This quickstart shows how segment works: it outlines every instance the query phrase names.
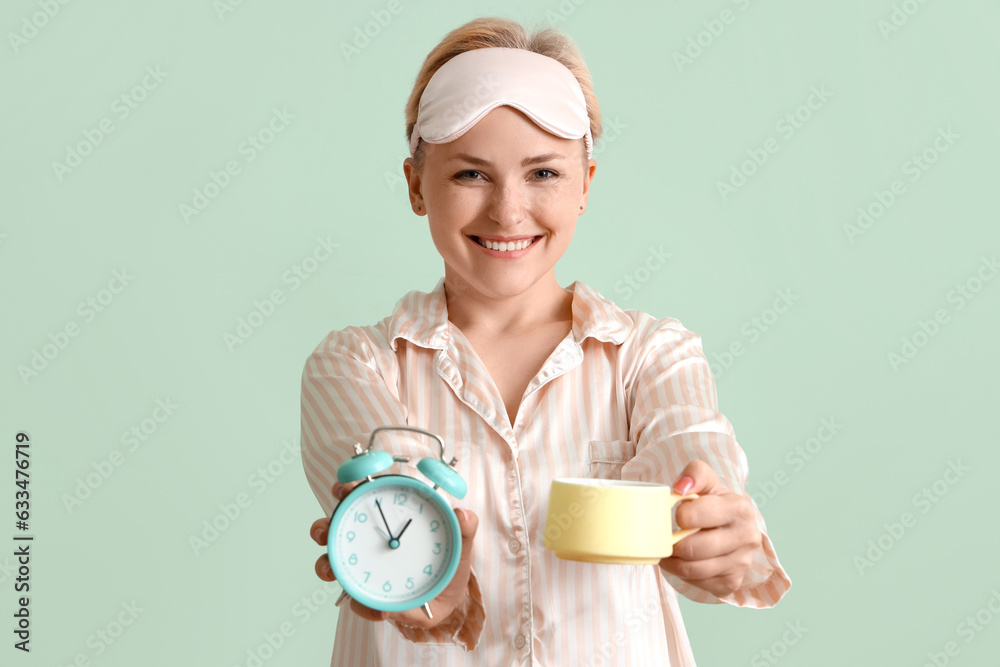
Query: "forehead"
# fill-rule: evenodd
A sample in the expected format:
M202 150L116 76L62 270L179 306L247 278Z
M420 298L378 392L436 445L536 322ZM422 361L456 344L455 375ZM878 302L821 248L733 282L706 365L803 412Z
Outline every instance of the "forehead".
M425 155L440 161L453 159L460 155L477 159L467 160L474 163L488 161L494 156L498 159L511 158L522 159L545 154L549 160L576 158L578 152L586 153L585 139L568 139L554 135L541 127L520 110L508 105L501 105L491 110L462 135L456 139L445 143L424 143Z

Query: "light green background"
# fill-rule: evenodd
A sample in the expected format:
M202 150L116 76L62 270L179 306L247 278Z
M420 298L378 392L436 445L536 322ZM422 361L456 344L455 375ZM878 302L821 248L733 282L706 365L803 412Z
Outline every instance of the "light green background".
M12 649L13 556L0 556L1 663L64 666L82 654L95 665L239 665L285 622L295 631L266 665L328 665L336 619L335 584L322 610L304 616L301 598L328 596L311 568L321 552L306 533L319 512L298 460L300 374L306 357L331 329L377 322L410 289L430 290L444 271L422 218L412 215L401 179L405 144L403 109L422 59L446 32L477 16L502 15L531 26L555 25L576 40L590 68L606 125L588 209L556 273L562 285L581 279L622 306L678 319L700 335L716 370L719 401L750 461L750 482L793 588L774 610L681 603L699 665L772 665L760 652L774 648L782 666L920 665L955 641L954 665L990 665L1000 651L1000 621L985 605L999 588L996 494L1000 279L976 284L977 270L1000 251L996 198L1000 136L996 123L999 7L987 1L707 2L412 2L348 62L340 49L388 3L246 2L221 16L211 2L73 2L30 32L38 2L4 3L0 55L3 172L0 181L1 370L0 539L13 546L13 436L21 429L31 434L32 652ZM185 222L178 209L232 159L242 170L202 213ZM770 137L779 150L725 202L716 185ZM230 351L223 338L276 288L286 298L245 343ZM853 244L843 228L898 178L906 190ZM52 166L107 117L115 127L79 166L60 180ZM196 553L188 541L243 492L252 502L209 546ZM81 329L38 376L23 382L18 370L72 321ZM948 319L910 361L894 369L888 357L941 308ZM115 450L125 461L72 512L63 500ZM248 162L239 144L266 127L276 107L295 116L264 151ZM169 397L178 408L133 452L119 439ZM91 322L77 309L123 269L135 278ZM340 245L297 290L282 276L313 253L319 236ZM933 147L939 127L959 136L915 182L905 171L907 161ZM806 102L814 85L832 94L790 138L775 125ZM123 120L112 104L143 81L147 66L167 75ZM818 432L824 417L844 425L804 466L788 458ZM687 66L674 59L725 10L732 19ZM133 600L143 611L110 647L94 639ZM753 317L766 317L778 290L790 290L798 299L752 341ZM960 309L948 294L969 281L982 289ZM869 568L856 564L880 538L890 548ZM644 274L651 246L672 254L665 266ZM891 33L879 29L903 5L916 12ZM958 625L982 610L993 623L967 634ZM906 511L916 520L896 539L886 529ZM736 341L745 347L728 369L717 360ZM917 505L913 497L938 483L934 505ZM808 628L795 644L785 643L787 622ZM262 487L255 471L268 465L281 472ZM949 484L944 471L958 461L969 469ZM629 275L647 280L630 295L622 282ZM24 31L33 37L13 45L10 34Z

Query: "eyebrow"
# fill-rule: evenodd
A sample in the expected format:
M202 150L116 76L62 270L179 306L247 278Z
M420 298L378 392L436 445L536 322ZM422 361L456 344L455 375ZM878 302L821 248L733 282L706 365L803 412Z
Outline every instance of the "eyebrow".
M560 153L552 152L545 154L524 158L521 163L522 167L561 159L565 159L566 156ZM462 160L479 166L490 167L495 166L490 161L464 153L457 153L446 161Z

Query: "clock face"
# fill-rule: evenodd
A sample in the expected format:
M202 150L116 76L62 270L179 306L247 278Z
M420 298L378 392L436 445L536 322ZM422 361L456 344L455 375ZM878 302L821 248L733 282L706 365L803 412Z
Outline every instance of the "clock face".
M328 547L331 566L337 580L352 598L371 608L388 611L401 611L417 607L433 599L445 588L457 569L461 548L461 537L456 517L444 498L420 480L400 475L385 475L359 485L337 506L330 524Z

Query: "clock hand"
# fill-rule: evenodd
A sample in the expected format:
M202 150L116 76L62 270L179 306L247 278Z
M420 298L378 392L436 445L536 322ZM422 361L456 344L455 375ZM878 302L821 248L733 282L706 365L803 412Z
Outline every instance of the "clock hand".
M397 542L401 536L408 526L412 522L412 518L407 521L407 522L400 531L398 535L394 538Z
M380 504L379 500L376 500L375 503L379 511L386 528L386 530L389 535L390 543L392 539L392 532L385 517Z

